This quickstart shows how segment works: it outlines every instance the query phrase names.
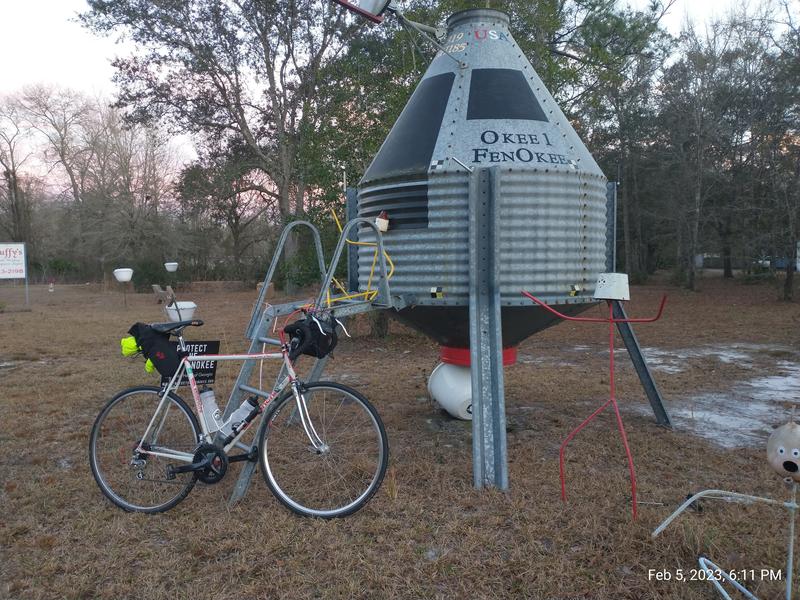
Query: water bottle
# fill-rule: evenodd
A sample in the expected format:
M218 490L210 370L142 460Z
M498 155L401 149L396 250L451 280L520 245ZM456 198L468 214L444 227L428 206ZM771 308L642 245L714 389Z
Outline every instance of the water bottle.
M220 409L215 401L215 395L213 389L209 388L204 388L200 394L200 398L202 405L202 416L209 433L217 432L222 426Z
M245 421L259 404L257 396L251 396L242 402L240 406L234 412L221 428L221 433L226 436L229 436L232 432L234 427L238 426L241 422Z

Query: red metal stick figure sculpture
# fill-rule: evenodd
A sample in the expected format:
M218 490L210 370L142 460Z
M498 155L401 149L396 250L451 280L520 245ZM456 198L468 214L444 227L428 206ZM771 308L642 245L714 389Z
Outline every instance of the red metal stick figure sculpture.
M565 438L560 447L559 458L559 468L562 500L567 501L566 490L564 457L566 446L579 432L610 405L613 407L617 425L623 444L627 458L631 482L633 520L637 515L636 478L633 459L616 399L614 355L615 337L614 326L619 323L643 323L656 321L661 317L667 297L663 296L656 316L649 318L634 318L620 319L614 318L613 306L615 301L629 300L627 275L614 273L600 274L594 298L606 300L609 312L608 318L573 317L562 314L528 292L523 291L522 294L558 317L570 321L601 323L609 323L609 351L610 395L608 400L588 417Z

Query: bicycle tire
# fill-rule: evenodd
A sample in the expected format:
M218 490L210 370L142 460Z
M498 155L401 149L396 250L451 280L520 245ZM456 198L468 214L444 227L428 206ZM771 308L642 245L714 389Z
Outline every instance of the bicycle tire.
M304 385L303 392L314 429L330 449L320 454L315 451L303 427L291 389L286 391L268 408L258 441L259 463L265 482L275 497L289 509L300 515L327 519L347 516L362 508L380 487L388 464L388 442L384 426L376 410L362 394L346 386L330 382L317 382ZM343 488L352 483L350 491Z
M103 408L96 419L90 435L89 454L92 473L103 494L118 507L130 512L159 513L172 508L186 497L197 481L197 472L175 474L173 479L167 476L168 466L187 464L178 460L152 455L135 456L134 451L154 414L161 397L161 391L158 387L138 386L118 392ZM194 451L199 442L201 429L194 414L180 397L171 392L168 397L170 401L162 411L165 420L155 441L161 447L189 453Z

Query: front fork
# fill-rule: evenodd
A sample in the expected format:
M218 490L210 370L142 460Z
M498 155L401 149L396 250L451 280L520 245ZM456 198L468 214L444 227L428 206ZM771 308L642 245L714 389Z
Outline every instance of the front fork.
M311 420L304 394L304 390L299 382L296 380L292 382L292 391L296 404L296 413L299 413L300 419L305 432L314 449L317 454L324 454L329 452L330 448L320 437L316 431Z

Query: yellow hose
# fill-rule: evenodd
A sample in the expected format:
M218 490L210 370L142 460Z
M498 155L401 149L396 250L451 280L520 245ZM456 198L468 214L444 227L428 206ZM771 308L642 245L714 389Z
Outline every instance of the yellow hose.
M333 278L333 282L341 291L343 295L335 299L334 301L353 299L362 297L369 302L376 297L378 292L371 289L371 284L373 279L378 257L378 243L362 242L355 241L345 238L346 243L357 246L368 246L375 247L373 259L367 283L367 290L364 292L348 293L339 281ZM387 281L391 279L395 269L394 264L389 254L384 249L383 254L389 266L389 271L387 275ZM330 211L332 215L340 234L344 231L334 209L331 206ZM327 293L327 300L328 306L332 305L329 290Z

